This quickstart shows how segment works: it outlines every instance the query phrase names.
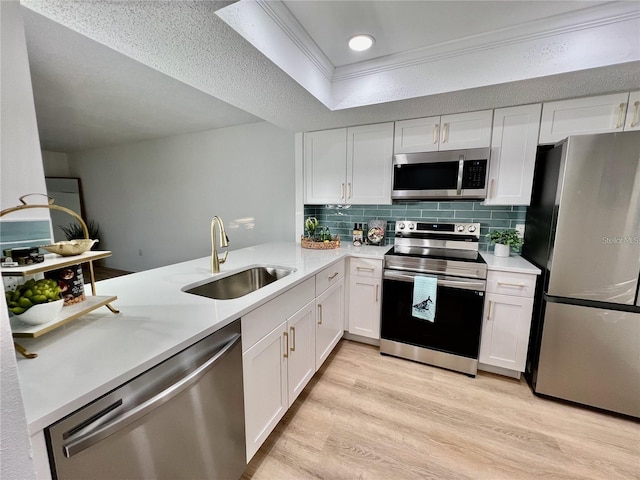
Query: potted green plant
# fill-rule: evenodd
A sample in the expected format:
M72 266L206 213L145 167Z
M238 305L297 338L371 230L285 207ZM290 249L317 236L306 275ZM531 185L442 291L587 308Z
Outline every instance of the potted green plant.
M64 233L67 239L67 240L84 239L85 237L84 232L81 225L77 222L64 226L60 226L60 228ZM92 220L87 222L87 227L90 239L99 239L100 233L99 227L97 223Z
M508 257L510 254L510 250L518 251L521 247L523 243L523 239L519 237L517 229L508 229L506 230L496 230L489 232L486 236L492 244L495 244L494 255L498 257Z

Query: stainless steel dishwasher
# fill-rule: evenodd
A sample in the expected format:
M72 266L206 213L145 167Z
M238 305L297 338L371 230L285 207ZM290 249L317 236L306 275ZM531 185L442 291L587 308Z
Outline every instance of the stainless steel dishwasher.
M172 479L238 479L246 468L244 412L240 324L237 320L99 399L49 427L45 430L53 476L59 480L74 479Z

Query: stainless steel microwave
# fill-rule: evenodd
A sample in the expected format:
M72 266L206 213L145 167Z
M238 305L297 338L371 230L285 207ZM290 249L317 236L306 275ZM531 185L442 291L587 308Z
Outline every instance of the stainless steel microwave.
M490 149L486 148L474 149L404 154L393 155L393 176L392 199L400 200L419 199L433 200L442 199L454 200L459 199L485 199L487 194L487 180L489 168Z

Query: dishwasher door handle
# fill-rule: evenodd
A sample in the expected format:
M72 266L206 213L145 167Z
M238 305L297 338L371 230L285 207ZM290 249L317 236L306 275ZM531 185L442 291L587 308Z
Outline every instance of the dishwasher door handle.
M88 448L117 431L132 423L154 409L162 405L190 387L198 381L239 343L241 338L241 334L237 334L213 356L195 370L179 380L166 389L155 395L146 401L101 426L96 430L87 432L75 440L71 439L63 448L64 455L68 458Z

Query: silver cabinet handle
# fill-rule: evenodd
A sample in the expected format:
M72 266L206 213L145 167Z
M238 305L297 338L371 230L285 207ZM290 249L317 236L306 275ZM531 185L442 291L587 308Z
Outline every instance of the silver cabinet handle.
M295 331L295 327L290 327L290 329L292 340L292 347L289 349L293 352L295 352L295 346L296 340Z
M351 197L351 183L349 183L351 182L347 183L347 199L350 199Z
M288 353L289 345L288 347L289 341L288 332L284 331L283 334L285 345L283 356L284 358L288 358Z
M494 303L490 300L489 299L488 306L488 310L487 319L488 321L491 320L492 303Z
M449 123L445 123L443 126L442 131L442 138L441 143L446 143L448 139L448 137Z
M632 121L630 125L631 127L635 127L638 126L639 122L640 105L640 101L636 101L635 103L634 101L634 112Z
M435 124L437 125L434 125L433 138L433 144L437 144L438 143L439 131L439 124Z
M318 325L322 325L322 304L318 304Z
M619 106L618 121L616 125L616 129L622 128L624 125L624 115L625 111L626 103L620 103Z
M333 280L339 273L340 272L335 272L334 274L328 277L328 280Z
M219 352L204 363L195 370L172 385L141 404L128 411L97 429L89 432L70 442L63 447L63 454L68 458L92 446L116 431L125 427L160 406L166 403L187 389L198 381L239 343L241 338L241 334L236 334Z
M344 183L341 183L340 192L340 198L343 199L344 199Z
M375 289L375 302L378 303L379 299L379 284L376 284Z
M500 286L509 287L521 288L525 288L526 286L525 284L521 283L515 283L503 282L499 281L496 283Z
M368 271L373 272L374 270L374 268L370 267L364 267L358 266L355 268L359 271Z

